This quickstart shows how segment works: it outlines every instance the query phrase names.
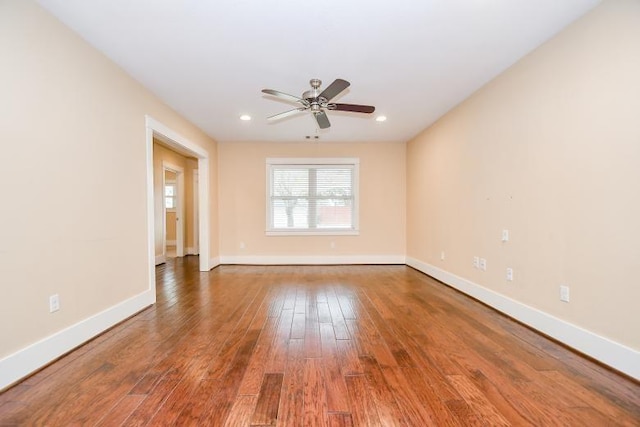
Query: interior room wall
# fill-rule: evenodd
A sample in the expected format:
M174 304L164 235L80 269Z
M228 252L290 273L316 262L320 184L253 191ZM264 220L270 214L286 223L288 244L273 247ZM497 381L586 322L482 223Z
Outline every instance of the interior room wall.
M480 295L486 290L505 297L501 301L515 301L534 315L549 315L549 333L562 335L553 319L560 319L577 327L572 330L596 335L628 349L629 360L637 362L640 348L638 265L640 258L640 119L640 1L623 0L605 2L505 72L407 144L407 254L410 261L449 278L451 282L475 284ZM486 271L473 267L473 256L487 259ZM560 302L560 285L570 288L570 302ZM506 280L506 268L514 268L514 281ZM502 229L509 229L509 241L502 242Z
M222 262L272 262L295 261L295 257L308 257L325 260L329 257L369 260L404 262L405 244L405 143L331 143L319 142L265 143L218 143L219 164L220 250ZM355 157L360 159L360 215L359 220L360 232L359 236L266 236L266 160L270 157Z
M21 183L4 187L3 200L8 201L0 212L0 277L4 302L0 311L0 389L44 360L69 350L88 336L119 321L154 301L155 295L150 290L150 266L147 230L146 114L209 152L211 172L217 164L215 142L167 106L117 66L32 1L8 0L0 2L0 81L3 85L0 100L0 140L4 160L0 180ZM217 256L217 208L214 190L211 202L211 256ZM49 296L59 294L60 310L49 313ZM215 190L217 176L214 171L209 185Z

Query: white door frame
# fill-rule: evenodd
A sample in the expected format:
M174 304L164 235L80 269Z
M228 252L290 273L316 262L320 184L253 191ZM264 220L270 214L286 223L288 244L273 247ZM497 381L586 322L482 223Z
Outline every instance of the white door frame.
M146 137L147 199L147 220L149 288L155 291L156 283L155 277L154 194L153 141L154 137L178 151L198 159L198 190L199 230L198 235L199 239L199 271L209 271L212 266L209 257L210 250L209 197L210 192L209 183L209 154L207 150L187 139L151 117L145 115Z
M199 174L198 170L193 170L193 181L192 179L193 187L192 191L193 209L193 233L192 238L193 246L191 249L191 253L195 255L199 253L199 195Z
M166 185L165 171L173 172L176 176L177 201L176 212L176 257L184 257L184 243L185 221L183 216L184 214L184 169L179 166L163 160L162 165L163 172L162 177L162 184L163 192ZM166 247L167 243L166 234L166 206L163 199L162 207L163 215L163 232L162 236L163 244L163 256L166 260Z

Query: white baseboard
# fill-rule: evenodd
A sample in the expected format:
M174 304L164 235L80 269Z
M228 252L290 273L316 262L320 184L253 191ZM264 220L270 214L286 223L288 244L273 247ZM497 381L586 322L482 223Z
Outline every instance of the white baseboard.
M522 303L431 265L412 258L407 257L406 264L448 285L537 330L551 337L576 350L636 379L640 379L640 352L619 343L613 341Z
M148 290L60 331L10 355L0 360L0 391L20 380L101 333L111 327L154 303L156 293L152 290Z
M332 265L355 264L405 264L405 255L358 255L356 256L220 256L219 264L238 264L261 265Z
M166 245L171 246L176 246L177 243L176 240L167 240L165 241Z
M155 264L156 266L161 264L167 261L165 255L158 255L156 256L155 257Z
M212 269L220 265L220 258L218 257L214 257L216 258L211 258L209 261L209 269Z
M185 255L198 255L198 252L196 248L192 247L186 247L185 250Z

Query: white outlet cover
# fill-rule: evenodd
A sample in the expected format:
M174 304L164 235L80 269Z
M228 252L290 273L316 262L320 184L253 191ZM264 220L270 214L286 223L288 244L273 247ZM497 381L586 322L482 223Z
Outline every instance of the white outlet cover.
M560 300L568 303L570 299L570 290L568 286L560 286Z
M506 279L509 281L513 281L513 269L511 268L507 268L506 271Z
M503 229L502 232L502 240L503 242L507 242L509 239L509 230L505 229Z
M475 268L479 268L480 263L479 258L480 257L474 256L473 259L473 267Z
M482 258L480 258L480 262L479 264L480 268L482 271L486 271L487 267L487 263L486 259Z
M59 296L58 294L54 294L49 297L49 305L50 313L57 312L60 308Z

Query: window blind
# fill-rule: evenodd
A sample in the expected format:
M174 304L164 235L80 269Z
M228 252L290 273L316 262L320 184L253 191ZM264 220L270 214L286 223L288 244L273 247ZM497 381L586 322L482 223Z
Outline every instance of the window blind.
M353 164L270 164L269 169L269 229L273 231L316 231L355 230L355 207L354 174L355 168Z

